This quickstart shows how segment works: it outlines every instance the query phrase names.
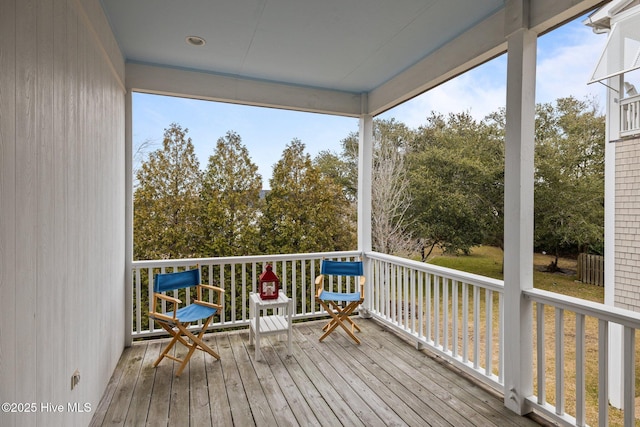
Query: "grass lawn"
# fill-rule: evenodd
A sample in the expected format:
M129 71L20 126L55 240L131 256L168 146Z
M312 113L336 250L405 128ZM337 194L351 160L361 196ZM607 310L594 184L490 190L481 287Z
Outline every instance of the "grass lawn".
M534 286L537 288L601 303L604 302L604 287L580 283L576 281L576 260L568 259L559 259L559 266L565 273L547 273L542 270L555 259L551 255L534 254ZM498 279L503 279L502 263L504 254L501 249L492 247L481 247L473 249L469 256L446 256L438 255L428 261L429 263ZM598 425L598 353L597 348L598 326L596 319L586 318L586 393L587 423L591 425ZM565 409L568 414L575 414L575 314L566 312L564 316L564 332L565 364L564 368L565 386ZM555 405L555 379L556 375L555 358L555 310L551 307L545 307L545 315L546 395L547 401ZM610 425L623 425L623 412L610 407L609 414ZM534 306L534 388L536 388L535 370L536 360L535 321L535 303ZM640 360L640 354L636 350L636 373ZM638 375L636 375L636 390L640 389L638 382ZM638 414L638 409L636 404L636 414ZM637 420L635 425L640 425Z

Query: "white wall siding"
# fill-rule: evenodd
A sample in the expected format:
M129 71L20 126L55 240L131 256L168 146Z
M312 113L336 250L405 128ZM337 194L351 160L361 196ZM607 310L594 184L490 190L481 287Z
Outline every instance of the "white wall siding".
M124 122L124 63L97 0L1 0L0 5L0 213L0 291L3 296L0 314L0 402L36 402L37 414L0 413L0 425L84 426L90 422L92 412L71 413L67 404L88 403L95 409L121 353L124 341L125 201ZM39 405L48 403L65 406L62 414L45 413ZM70 377L77 368L82 379L73 391L70 387Z

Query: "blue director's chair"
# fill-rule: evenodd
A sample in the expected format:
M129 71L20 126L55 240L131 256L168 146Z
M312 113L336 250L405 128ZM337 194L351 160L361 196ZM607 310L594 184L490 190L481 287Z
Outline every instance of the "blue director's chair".
M359 345L361 341L355 336L354 331L360 331L358 325L349 317L364 300L364 288L365 280L362 261L339 261L323 260L320 273L316 280L317 292L317 298L320 304L327 312L331 316L331 320L323 327L324 333L319 339L321 341L334 331L338 326L342 327L351 338ZM342 276L347 278L347 282L350 280L359 280L359 291L355 292L331 292L324 290L325 282L331 276Z
M148 316L154 320L173 337L170 342L152 366L156 367L165 356L181 364L177 371L176 376L180 376L196 348L202 350L219 360L219 355L202 341L203 336L214 315L222 308L221 303L224 297L224 290L218 287L207 285L200 283L200 270L197 268L180 272L157 274L154 279L154 291L152 307ZM195 301L188 305L181 307L182 301L166 294L166 292L183 289L187 291L191 287L196 287L197 297ZM189 349L183 360L168 353L178 341ZM214 291L217 295L217 304L202 300L202 289ZM171 304L172 311L162 312L157 310L159 300L164 300ZM199 330L196 335L188 329L189 325L204 319Z

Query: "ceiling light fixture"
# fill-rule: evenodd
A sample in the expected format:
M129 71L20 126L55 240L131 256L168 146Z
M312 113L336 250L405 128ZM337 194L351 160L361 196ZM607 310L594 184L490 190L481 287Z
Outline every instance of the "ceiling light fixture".
M201 37L197 36L187 36L186 38L186 42L191 45L194 46L201 47L199 46L204 46L206 43L205 39Z

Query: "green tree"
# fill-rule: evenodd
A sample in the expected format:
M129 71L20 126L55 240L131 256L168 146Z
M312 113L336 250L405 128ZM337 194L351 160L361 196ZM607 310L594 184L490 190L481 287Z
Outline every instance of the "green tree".
M503 194L504 146L495 127L476 121L467 113L450 114L447 119L433 112L426 124L418 129L416 138L413 142L408 160L412 203L408 212L415 235L419 240L424 261L435 247L440 247L443 251L453 253L461 252L468 253L471 247L484 243L488 240L501 241Z
M203 227L204 231L203 256L238 256L258 253L257 242L259 238L258 220L261 210L260 193L262 189L262 177L257 173L258 168L251 160L247 149L243 144L239 135L231 131L218 140L214 152L210 157L203 179L201 197L203 205Z
M164 131L163 148L152 152L136 173L137 185L134 195L134 259L160 259L193 257L197 254L200 242L201 230L199 219L200 205L199 198L201 175L191 139L186 137L188 129L182 129L180 125L173 123Z
M355 249L355 231L349 215L350 204L342 188L329 177L321 173L319 168L315 167L309 155L305 153L305 146L299 139L294 139L285 149L281 158L274 167L270 182L271 190L265 197L265 207L261 221L261 239L263 253L299 253L325 251L350 250Z
M315 167L319 169L320 173L324 176L331 179L342 188L344 193L351 201L355 203L357 196L357 165L356 163L355 174L351 163L336 153L327 150L323 150L314 158L313 163Z
M580 101L572 97L558 99L554 105L544 104L537 106L536 125L535 224L535 249L548 251L556 255L556 263L551 265L552 270L557 266L557 258L561 252L576 252L590 249L597 252L603 248L604 212L604 159L605 117L598 113L598 105L592 100Z

